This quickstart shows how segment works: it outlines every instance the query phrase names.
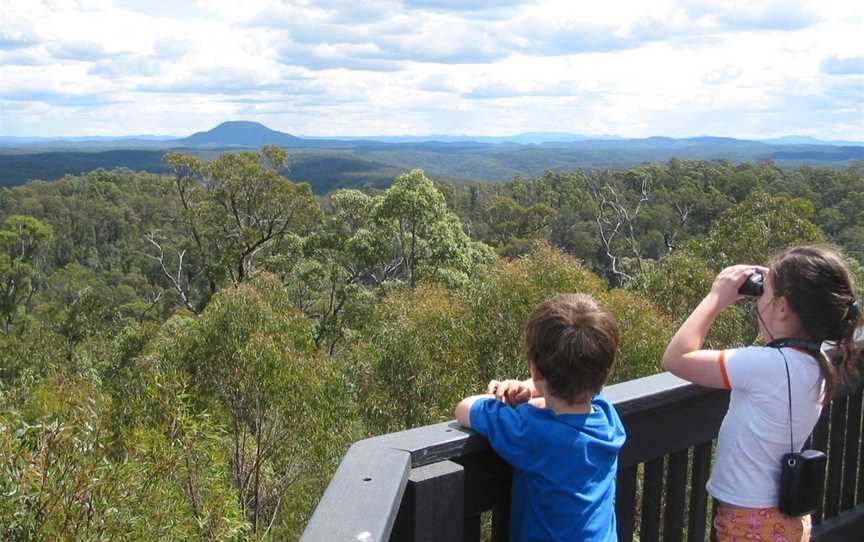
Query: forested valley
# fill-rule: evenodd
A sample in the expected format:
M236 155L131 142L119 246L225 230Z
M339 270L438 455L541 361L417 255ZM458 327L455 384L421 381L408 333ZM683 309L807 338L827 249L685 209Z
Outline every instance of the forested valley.
M659 360L673 329L703 297L718 270L732 263L763 263L774 252L792 243L831 242L843 247L859 280L864 285L864 161L841 168L781 168L770 162L672 161L616 170L553 172L503 183L435 183L419 170L403 172L385 189L343 189L321 196L277 173L288 157L280 148L265 147L259 152L226 153L208 162L179 152L164 156L170 175L106 169L0 191L0 540L296 540L349 443L368 436L449 419L459 397L480 391L490 378L527 376L521 348L521 328L533 305L559 292L586 291L611 307L624 333L614 383L659 372ZM752 342L752 310L746 301L724 313L708 340L717 346Z

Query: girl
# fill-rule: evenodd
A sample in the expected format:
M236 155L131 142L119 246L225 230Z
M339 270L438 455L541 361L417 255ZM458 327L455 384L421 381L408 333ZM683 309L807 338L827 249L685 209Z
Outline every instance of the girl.
M842 368L850 378L856 376L854 334L860 317L851 276L840 253L832 247L803 246L790 249L776 256L768 267L737 265L724 269L716 278L710 291L671 339L663 358L663 368L684 379L708 387L731 389L729 409L721 425L713 467L707 486L708 492L721 503L714 522L719 542L735 540L806 541L810 539L810 517L787 517L777 510L781 457L790 451L790 426L789 391L792 398L791 430L796 451L800 450L819 418L822 406L830 400L836 381L835 370L819 347L823 341L832 341L842 352ZM702 350L705 338L716 316L724 309L742 298L739 289L753 272L764 274L764 292L757 298L756 307L760 333L767 344L784 339L797 339L796 347L753 346L728 350Z

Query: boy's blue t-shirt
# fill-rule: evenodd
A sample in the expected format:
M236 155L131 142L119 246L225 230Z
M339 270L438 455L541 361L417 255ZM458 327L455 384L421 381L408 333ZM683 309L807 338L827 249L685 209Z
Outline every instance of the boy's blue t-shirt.
M527 403L514 408L487 397L474 402L470 411L471 428L485 436L498 454L514 467L513 475L510 540L519 542L538 541L608 542L617 540L614 500L618 453L625 440L625 431L617 412L603 394L593 397L591 413L558 415L550 409L539 409Z

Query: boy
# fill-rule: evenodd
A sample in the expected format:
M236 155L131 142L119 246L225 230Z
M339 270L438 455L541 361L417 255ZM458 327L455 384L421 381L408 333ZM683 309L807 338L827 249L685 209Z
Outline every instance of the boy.
M614 501L618 452L626 439L623 425L614 408L600 392L611 370L618 345L618 325L609 311L585 294L563 294L536 307L526 327L525 346L531 379L523 381L490 382L489 394L466 397L456 408L455 415L459 422L485 436L498 454L513 466L510 541L559 541L602 542L617 541Z

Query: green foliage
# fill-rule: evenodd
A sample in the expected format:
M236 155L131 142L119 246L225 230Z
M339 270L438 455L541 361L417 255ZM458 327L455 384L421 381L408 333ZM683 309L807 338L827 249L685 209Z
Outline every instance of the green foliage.
M179 255L169 271L166 265L164 242L152 234L149 240L159 253L150 256L161 264L164 274L171 282L191 311L198 312L206 304L207 300L226 279L236 285L252 277L259 261L273 246L289 235L305 235L321 219L321 211L308 185L292 183L279 175L277 169L284 165L287 155L283 150L273 147L265 147L260 154L249 152L225 153L206 164L194 156L177 153L166 154L165 160L175 174L176 195L182 208L180 218L187 230L182 238L174 238L171 250ZM209 287L202 299L193 300L195 286L189 277L202 275ZM192 270L187 266L184 285L183 258L187 249L193 252Z
M225 153L207 162L201 156L167 155L173 176L102 170L0 192L0 288L15 281L16 291L0 307L0 484L0 537L12 539L69 539L194 540L296 539L348 442L362 436L447 419L459 397L481 391L490 378L527 376L522 345L523 326L534 305L560 292L586 291L611 308L623 334L613 382L655 373L670 334L708 290L717 270L726 263L761 262L786 244L827 240L843 244L859 277L864 276L864 167L781 169L766 161L755 164L676 160L618 171L558 171L504 183L434 184L421 170L404 173L387 190L341 190L317 201L306 186L289 183L275 170L303 162L272 147L259 153ZM717 348L749 342L756 327L745 303L720 315L707 342ZM614 198L629 215L605 208L628 234L604 245L598 230L599 193ZM643 269L620 289L608 289L620 279L611 269L612 256L627 270ZM51 483L35 484L48 465ZM46 505L61 511L48 517Z
M404 270L405 279L412 288L423 277L433 276L441 269L449 267L462 272L468 272L472 264L468 249L469 240L458 217L447 209L444 197L420 169L398 176L373 211L373 222L384 239L383 245L389 260L397 260Z
M373 307L376 290L386 290L405 284L411 289L423 280L433 280L455 288L468 282L470 275L495 258L490 248L468 238L458 217L447 209L443 195L421 171L415 171L396 178L393 186L380 195L368 195L356 190L340 190L330 195L327 216L319 229L295 244L302 257L286 254L293 251L294 243L283 258L271 258L267 266L281 275L295 303L304 313L317 319L316 346L325 346L332 355L341 340L365 327Z
M671 331L669 320L641 298L619 290L608 292L600 279L585 269L575 259L541 243L525 256L513 261L498 261L464 291L453 292L439 286L427 285L412 291L397 291L386 297L377 309L368 334L345 355L357 403L368 429L375 434L448 419L456 402L463 396L482 392L490 378L528 377L523 347L524 326L535 305L561 292L587 292L609 307L620 321L623 336L614 382L655 373Z
M490 226L490 236L505 254L513 252L507 248L518 244L524 240L548 235L548 228L557 213L553 208L544 203L535 203L528 207L524 207L511 198L496 196L491 199L484 213Z
M469 309L454 293L440 286L425 285L413 290L394 293L381 302L375 313L375 323L369 336L346 354L356 399L368 431L377 434L430 423L449 417L454 405L469 388L465 384L474 379L476 369L470 352L473 346L472 332L464 326L470 316Z
M725 212L714 224L708 237L703 242L695 243L690 247L706 260L715 262L716 267L721 269L734 263L746 263L761 264L766 262L771 255L794 244L825 242L825 237L814 223L815 207L811 201L781 195L773 196L763 192L753 192L741 203Z
M0 535L5 540L106 540L116 538L127 540L236 540L244 529L244 523L231 497L221 438L203 418L190 417L182 410L182 398L171 398L178 409L167 432L143 428L124 436L121 454L115 454L116 444L106 427L111 415L111 402L90 385L76 381L55 382L37 388L19 416L0 417L0 489L5 497L0 501Z
M647 270L632 281L627 288L643 299L650 301L672 320L666 327L669 340L672 331L679 327L709 291L716 275L720 270L716 265L687 250L678 250L661 263ZM706 341L706 346L710 348L724 348L734 345L747 344L753 340L756 329L753 321L747 318L746 309L739 305L727 309L719 315L712 326Z
M619 324L620 336L619 349L609 384L622 382L655 374L660 371L660 361L675 329L668 315L662 313L643 297L621 289L615 289L598 298L614 315Z
M575 259L545 245L539 244L530 254L513 261L499 261L482 275L468 294L472 308L470 327L474 332L471 349L477 362L477 372L472 388L478 391L489 379L507 377L528 377L522 344L523 328L535 305L561 292L584 292L599 298L605 287L600 279L585 269Z
M21 215L10 215L0 224L0 321L2 321L4 331L8 333L12 327L13 321L19 317L19 311L29 304L37 289L41 271L38 257L54 236L52 228L34 217Z
M328 358L319 355L314 346L314 322L304 317L291 306L290 299L274 278L263 276L250 283L219 291L199 318L171 321L156 340L150 363L187 373L195 384L194 392L199 410L211 412L226 430L231 476L235 489L235 497L250 524L253 533L266 534L279 527L287 503L302 509L299 518L310 512L309 496L297 493L297 488L311 485L323 489L324 478L346 443L350 402L339 371ZM287 525L288 532L296 531L298 525Z

